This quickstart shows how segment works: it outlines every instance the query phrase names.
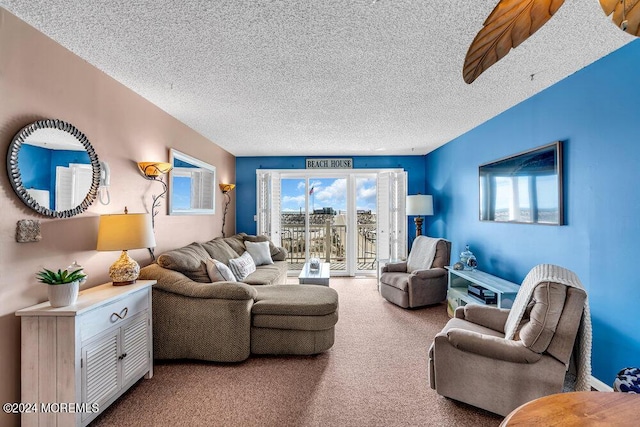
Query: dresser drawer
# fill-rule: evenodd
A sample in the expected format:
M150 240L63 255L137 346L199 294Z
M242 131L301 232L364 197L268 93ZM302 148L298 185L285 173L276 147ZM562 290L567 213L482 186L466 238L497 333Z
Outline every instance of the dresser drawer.
M144 289L83 314L80 318L80 340L83 341L114 326L118 326L123 322L131 318L137 314L149 308L149 291Z

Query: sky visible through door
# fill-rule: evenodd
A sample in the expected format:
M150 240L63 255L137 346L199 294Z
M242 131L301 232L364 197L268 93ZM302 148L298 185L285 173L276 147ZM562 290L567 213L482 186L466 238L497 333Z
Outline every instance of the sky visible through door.
M345 212L347 208L347 180L343 178L314 178L309 181L308 190L305 185L305 179L282 179L281 184L281 206L282 212L303 212L305 208L305 192L309 192L309 207L310 211L327 207L331 207L338 212ZM376 211L376 177L358 179L356 186L356 210L361 211Z

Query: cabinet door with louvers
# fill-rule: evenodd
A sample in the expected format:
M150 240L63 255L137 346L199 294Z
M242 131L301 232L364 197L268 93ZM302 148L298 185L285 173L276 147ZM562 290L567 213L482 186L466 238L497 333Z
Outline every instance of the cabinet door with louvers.
M121 333L122 351L121 355L123 384L125 385L131 381L139 379L141 375L149 369L150 349L148 345L149 322L148 317L145 312L133 318L126 325L121 327Z
M121 324L119 328L113 328L82 345L82 401L91 404L98 403L100 407L104 406L124 389L140 378L150 368L149 315L146 311ZM93 414L88 413L83 419Z
M120 343L120 329L116 328L102 334L89 342L82 347L82 402L97 403L101 408L121 387L120 378L119 355L121 354ZM83 413L83 419L91 415L91 412Z

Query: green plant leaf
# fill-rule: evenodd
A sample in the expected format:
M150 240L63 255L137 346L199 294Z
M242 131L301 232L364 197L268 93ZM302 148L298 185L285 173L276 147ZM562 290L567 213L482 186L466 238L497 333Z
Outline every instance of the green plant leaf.
M81 273L82 269L78 269L71 272L65 269L64 271L60 269L56 272L54 272L45 268L41 271L36 274L36 277L40 282L52 285L61 284L71 283L77 280L81 280L87 276Z

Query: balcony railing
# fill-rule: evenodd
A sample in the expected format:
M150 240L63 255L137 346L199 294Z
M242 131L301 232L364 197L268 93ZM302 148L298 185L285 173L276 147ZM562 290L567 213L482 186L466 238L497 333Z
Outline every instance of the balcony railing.
M346 225L333 225L329 220L323 225L313 224L309 226L309 257L317 257L323 262L330 262L332 270L346 270ZM291 269L301 269L305 261L305 252L306 246L305 225L281 223L281 244L288 252ZM375 266L377 250L376 243L377 229L376 224L357 224L356 250L357 270L374 270Z

